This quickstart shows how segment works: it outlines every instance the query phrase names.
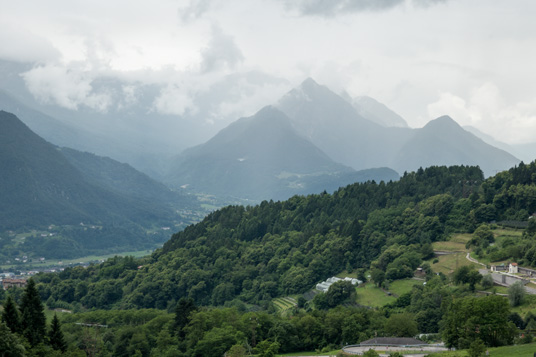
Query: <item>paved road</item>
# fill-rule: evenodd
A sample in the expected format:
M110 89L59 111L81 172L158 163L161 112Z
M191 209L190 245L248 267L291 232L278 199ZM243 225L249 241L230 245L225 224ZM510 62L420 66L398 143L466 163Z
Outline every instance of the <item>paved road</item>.
M472 262L476 264L482 265L482 266L486 267L486 265L478 261L470 256L470 253L467 253L466 258L467 259Z

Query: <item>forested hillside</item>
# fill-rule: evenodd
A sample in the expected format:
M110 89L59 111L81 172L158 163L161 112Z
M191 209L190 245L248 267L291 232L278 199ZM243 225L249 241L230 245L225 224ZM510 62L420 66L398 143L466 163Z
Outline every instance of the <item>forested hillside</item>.
M202 221L176 234L159 250L142 262L120 260L116 263L112 261L83 270L67 269L56 277L49 276L42 279L60 279L63 283L47 285L45 296L68 302L80 301L83 306L100 308L121 307L164 308L171 302L187 296L204 305L220 305L235 298L254 304L266 304L275 296L305 292L318 282L345 269L349 271L369 267L371 261L377 258L387 246L412 246L408 249L400 251L420 258L430 254L430 243L443 238L450 231L472 231L483 218L478 215L480 204L476 191L483 180L481 171L475 167L433 167L413 173L406 173L398 182L380 183L370 182L351 185L330 194L296 196L284 202L264 202L254 207L230 206L212 213ZM405 264L404 259L394 255L385 264L386 269ZM407 273L408 268L400 270Z
M530 195L536 183L536 163L518 166L485 181L478 167L432 167L405 174L398 182L352 184L331 194L296 196L284 202L265 202L253 207L230 206L212 213L201 222L175 234L162 248L147 258L118 257L87 268L70 268L58 274L40 274L35 277L41 298L50 307L62 307L82 311L101 309L126 311L90 311L63 318L72 348L87 349L87 345L79 343L83 332L74 322L109 324L117 338L99 338L102 350L115 355L139 353L144 356L156 355L201 356L248 348L261 353L340 348L344 343L356 343L375 336L413 336L418 333L439 333L450 347L467 348L477 344L492 346L526 342L531 339L516 339L524 328L536 322L534 315L513 313L506 298L497 296L479 297L474 295L474 288L485 289L486 284L476 272L464 267L457 269L451 280L443 274L435 276L429 263L422 262L433 257L432 242L448 239L452 233L474 233L470 244L479 245L489 221L526 222L535 205ZM319 282L337 273L353 274L382 287L413 275L418 266L422 266L427 285L418 284L389 304L373 311L357 306L354 291L347 283L335 284L325 294L319 293L308 301L302 297ZM298 302L287 312L291 317L275 314L274 297L295 296ZM521 242L531 243L534 235L534 225L530 219ZM482 245L482 254L492 253L503 246ZM167 311L144 310L138 308L154 308ZM480 334L473 334L474 326L478 326ZM507 247L520 247L512 241Z

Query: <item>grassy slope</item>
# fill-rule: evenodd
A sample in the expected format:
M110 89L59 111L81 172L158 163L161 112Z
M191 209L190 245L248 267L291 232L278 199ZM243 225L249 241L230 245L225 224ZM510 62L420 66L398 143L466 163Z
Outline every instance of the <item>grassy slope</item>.
M373 307L380 307L393 302L397 299L393 296L389 296L370 281L356 288L357 299L357 303L361 305Z
M533 357L536 350L536 342L531 344L522 345L514 346L507 346L495 348L490 348L488 349L490 357ZM433 356L442 357L462 357L469 356L467 350L462 350L460 351L452 351L440 353L433 354Z

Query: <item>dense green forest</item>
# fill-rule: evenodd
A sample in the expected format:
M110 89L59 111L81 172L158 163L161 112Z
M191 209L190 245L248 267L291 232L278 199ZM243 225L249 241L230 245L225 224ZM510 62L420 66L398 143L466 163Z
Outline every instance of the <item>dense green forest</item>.
M522 244L531 245L536 229L529 215L536 210L536 163L524 164L485 180L477 167L432 167L405 174L398 182L369 182L350 185L333 193L294 197L284 202L264 202L254 207L230 206L211 213L201 222L173 235L163 248L146 258L118 257L87 268L69 268L58 274L40 274L35 277L41 298L48 306L73 309L77 313L62 318L69 345L84 350L78 338L87 332L75 322L110 324L95 341L103 355L177 355L194 356L221 355L228 350L252 347L263 357L264 350L292 351L337 348L347 343L357 343L373 336L412 336L418 333L441 333L448 346L466 348L477 338L466 331L487 328L494 333L477 335L479 340L490 347L513 343L522 329L535 318L530 314L523 317L512 313L506 298L496 296L476 297L473 292L481 278L460 270L451 279L443 275L435 275L423 260L433 257L432 242L448 239L452 233L474 233L468 245L474 245L482 255L503 254L501 258L522 259L526 265L534 265ZM312 299L302 297L320 281L345 271L383 286L395 280L412 276L418 266L425 268L427 284L415 287L392 303L378 310L371 310L357 305L350 289L331 290ZM492 221L529 222L519 242L491 244L485 232ZM289 295L298 296L298 304L288 317L276 314L271 299ZM205 354L216 347L219 354ZM121 319L140 319L135 322L126 322Z
M68 269L56 275L45 275L38 278L43 284L43 297L70 303L79 302L87 308L164 308L184 297L190 297L200 305L219 305L236 298L244 302L265 307L273 297L305 292L318 282L341 271L368 268L371 262L380 256L385 247L408 246L412 249L399 249L382 262L382 269L397 269L416 254L418 259L430 255L430 243L445 238L449 231L472 231L481 221L474 212L479 208L476 193L470 198L462 197L469 193L462 183L468 181L477 186L484 180L478 167L433 167L413 173L407 173L398 182L354 184L330 194L325 193L307 196L296 196L284 202L264 202L255 207L230 206L209 214L204 220L174 235L164 246L150 257L140 261L119 258L97 266ZM411 273L416 264L411 264L398 278ZM476 216L468 221L470 215Z

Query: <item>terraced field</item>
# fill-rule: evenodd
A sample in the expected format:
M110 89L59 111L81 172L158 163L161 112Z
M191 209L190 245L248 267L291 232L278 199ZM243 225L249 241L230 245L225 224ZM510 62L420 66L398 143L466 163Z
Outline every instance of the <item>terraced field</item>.
M278 313L282 313L286 311L298 305L295 299L291 297L283 297L281 298L277 298L272 300L272 302L277 309Z

